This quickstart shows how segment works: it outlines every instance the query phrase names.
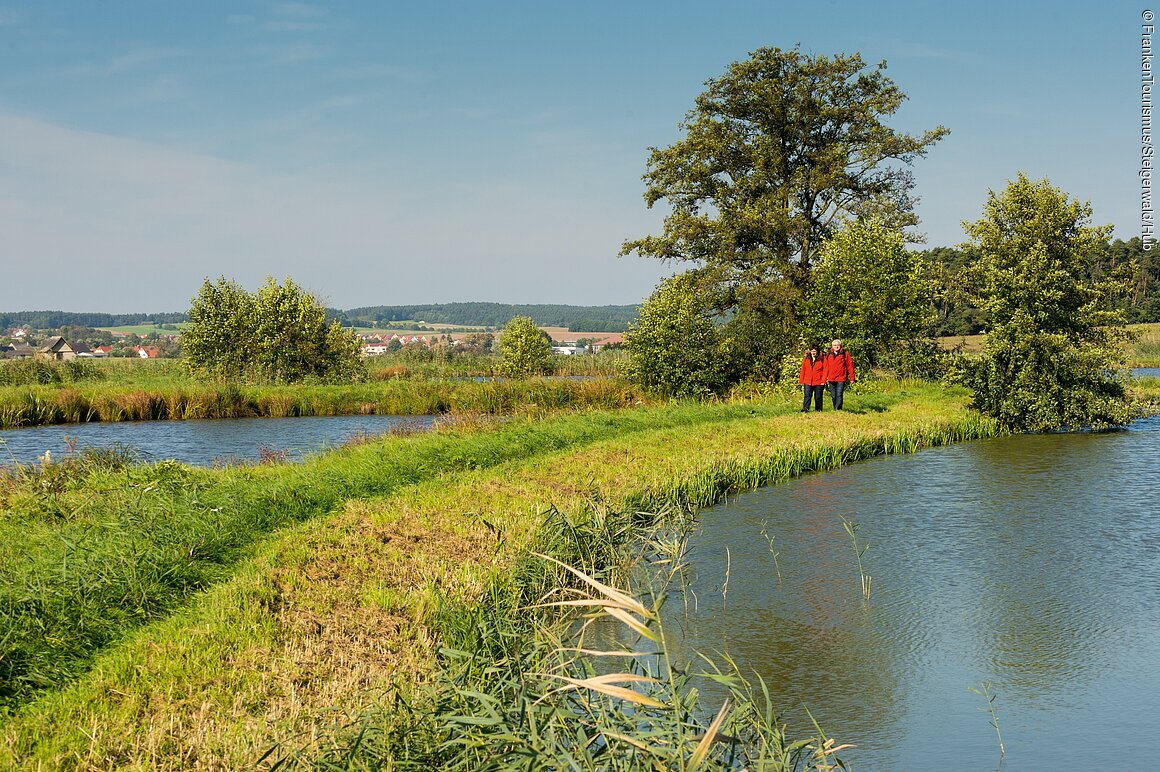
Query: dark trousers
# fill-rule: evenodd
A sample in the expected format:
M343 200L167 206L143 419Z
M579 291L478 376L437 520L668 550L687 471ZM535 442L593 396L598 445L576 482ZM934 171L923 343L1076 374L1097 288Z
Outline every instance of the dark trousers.
M824 386L820 385L815 386L807 385L803 385L804 398L802 411L806 412L810 409L811 398L814 402L816 411L821 411L823 408L823 402Z
M844 391L847 385L846 381L831 381L828 385L833 406L835 410L841 410L843 405L843 397Z

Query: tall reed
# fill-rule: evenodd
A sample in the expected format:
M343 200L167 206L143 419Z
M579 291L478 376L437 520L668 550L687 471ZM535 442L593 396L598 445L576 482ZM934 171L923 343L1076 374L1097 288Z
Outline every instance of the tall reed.
M511 769L668 770L833 770L838 753L849 748L820 736L792 741L785 734L770 691L762 681L754 688L728 659L722 666L705 657L692 662L675 661L665 642L661 610L667 581L673 576L672 552L653 550L649 534L676 513L659 513L646 525L638 512L611 510L597 501L576 515L552 511L535 544L509 575L496 575L490 588L473 604L446 601L438 615L443 644L433 682L416 687L394 686L385 704L325 738L321 748L273 747L263 759L276 768ZM617 588L615 576L652 577L638 594ZM707 706L697 683L711 684L728 695L719 706ZM552 555L536 552L543 547L593 566L584 572ZM605 632L593 639L592 624L601 620L620 627L620 634Z

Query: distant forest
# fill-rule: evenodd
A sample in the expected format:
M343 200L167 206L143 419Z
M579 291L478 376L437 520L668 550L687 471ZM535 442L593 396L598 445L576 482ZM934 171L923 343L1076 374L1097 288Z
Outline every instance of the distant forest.
M515 316L529 316L540 326L565 327L572 331L615 332L626 330L629 323L636 318L638 305L606 306L542 305L516 305L481 302L462 302L442 304L362 307L334 313L342 323L363 326L383 325L388 322L411 320L440 324L502 327Z
M983 311L969 301L974 287L971 269L976 257L970 251L949 247L939 247L923 252L927 265L929 279L934 290L936 320L928 332L934 336L972 335L985 331L987 319ZM1095 276L1103 275L1116 266L1135 260L1136 267L1129 295L1124 305L1127 322L1131 324L1139 323L1160 322L1160 248L1145 251L1139 236L1126 241L1117 239L1105 245L1092 258L1090 271Z
M385 326L390 322L413 321L460 326L502 327L514 316L529 316L540 326L563 327L575 332L622 332L636 318L638 305L581 306L569 305L518 305L482 302L362 307L345 310L329 309L328 314L348 326ZM969 335L984 332L987 322L985 314L971 302L974 256L969 251L953 247L939 247L923 251L934 296L936 319L928 331L933 336ZM1091 272L1100 275L1126 262L1135 261L1136 267L1130 294L1124 305L1128 323L1160 322L1160 248L1145 251L1139 237L1125 241L1118 239L1105 245L1092 259ZM171 324L187 321L186 313L133 314L83 313L56 311L0 312L0 337L10 328L26 326L38 330L53 330L73 326L96 328L154 323Z
M540 326L564 327L577 332L622 332L637 315L637 306L516 305L479 302L462 303L365 307L346 310L330 309L327 314L348 326L382 326L389 322L412 321L449 325L502 327L514 316L529 316ZM0 312L0 336L10 328L25 327L40 330L51 330L76 326L94 328L145 324L151 322L159 324L173 324L188 321L186 313L120 314L50 311L22 311L18 312Z
M47 330L73 326L93 328L125 326L147 324L151 322L158 324L174 324L187 321L187 315L183 312L146 314L142 313L122 314L53 311L22 311L18 312L0 312L0 336L10 328L27 327L38 330Z

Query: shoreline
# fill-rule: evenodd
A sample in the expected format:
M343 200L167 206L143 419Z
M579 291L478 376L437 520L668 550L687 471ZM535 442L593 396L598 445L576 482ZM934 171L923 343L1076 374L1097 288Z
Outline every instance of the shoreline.
M250 764L273 745L317 734L340 715L353 720L391 683L419 683L431 675L431 646L441 637L434 611L441 596L473 604L527 552L550 511L577 512L594 500L640 512L676 508L692 512L726 495L885 453L898 453L997 433L993 423L965 410L965 392L912 382L883 383L873 392L854 396L848 412L799 415L794 399L692 408L703 420L653 428L486 466L440 472L427 482L404 487L383 498L348 498L331 513L276 531L261 542L227 580L191 597L191 605L135 632L103 652L83 676L26 704L0 726L0 761L55 764L68 757L99 769L114 759L133 767L159 758L162 768ZM643 415L661 415L673 408L648 408ZM745 418L725 415L729 410L753 413Z

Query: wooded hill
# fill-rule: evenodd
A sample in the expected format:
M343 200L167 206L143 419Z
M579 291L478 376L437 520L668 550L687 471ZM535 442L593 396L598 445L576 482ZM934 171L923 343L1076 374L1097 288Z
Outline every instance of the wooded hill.
M501 327L515 316L529 316L540 326L566 327L574 331L623 331L637 315L637 305L614 306L534 305L518 305L482 302L461 302L443 304L362 307L335 313L340 321L360 326L381 325L388 322L411 320L440 324Z
M562 327L581 332L622 332L636 316L637 305L586 306L564 305L520 305L480 302L461 303L362 307L348 310L328 309L328 316L337 319L346 326L383 326L388 322L421 321L431 324L501 327L515 316L530 316L539 326ZM0 312L0 336L10 328L27 327L38 330L45 330L76 326L93 328L135 325L149 322L173 324L188 321L187 313L133 314L117 314L49 311Z

